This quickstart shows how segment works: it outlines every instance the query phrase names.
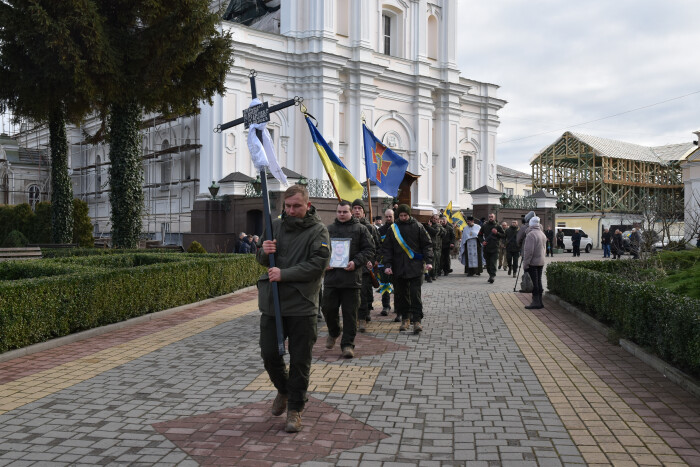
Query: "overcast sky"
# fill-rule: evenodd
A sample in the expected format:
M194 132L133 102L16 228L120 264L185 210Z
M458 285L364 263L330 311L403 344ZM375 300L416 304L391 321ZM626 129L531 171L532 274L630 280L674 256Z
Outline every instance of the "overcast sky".
M692 131L700 130L700 0L588 0L584 2L559 0L459 0L458 39L458 65L464 77L499 85L498 97L509 101L501 111L496 150L499 164L530 173L529 160L533 154L556 141L567 130L650 146L693 141ZM646 106L650 107L591 123L581 124Z

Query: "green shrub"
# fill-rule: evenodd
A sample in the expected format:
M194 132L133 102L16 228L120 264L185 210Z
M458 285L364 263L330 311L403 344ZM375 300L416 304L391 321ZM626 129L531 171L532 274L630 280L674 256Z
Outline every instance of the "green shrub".
M34 216L30 232L26 233L30 243L41 244L51 243L51 204L47 202L40 202L35 207Z
M0 281L0 352L22 347L72 333L120 321L141 315L225 294L253 284L264 270L251 255L136 253L131 253L17 262L0 270L0 278L16 278L12 280Z
M667 361L695 375L700 375L700 300L678 295L651 283L628 279L623 272L630 271L634 264L643 268L642 261L626 261L555 263L548 265L546 272L549 291L613 327L620 335L651 351ZM671 258L664 258L668 265L679 264Z
M10 248L25 247L29 243L27 238L18 230L13 230L6 236L1 246L5 248Z
M73 237L72 242L77 244L82 247L91 247L94 245L93 226L90 218L88 205L86 202L76 198L77 199L73 199Z
M188 247L187 252L190 253L207 253L205 249L199 242L195 241L193 241L191 245Z

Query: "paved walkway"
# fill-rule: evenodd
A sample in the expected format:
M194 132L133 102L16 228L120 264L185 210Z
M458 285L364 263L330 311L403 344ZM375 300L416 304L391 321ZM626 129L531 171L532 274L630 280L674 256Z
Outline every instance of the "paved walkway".
M486 276L467 278L455 264L455 273L424 286L425 330L420 336L398 332L398 324L375 313L366 333L356 339L356 359L343 360L337 347L329 352L322 345L326 332L322 322L312 370L310 401L303 415L304 429L296 435L283 432L284 417L272 417L268 410L274 395L259 356L255 291L246 291L144 323L0 363L0 466L49 465L293 465L544 465L700 465L700 400L681 389L548 300L543 310L524 310L528 296L513 292L514 279L500 272L494 284L486 284ZM579 259L598 258L595 252ZM556 260L573 260L568 254Z

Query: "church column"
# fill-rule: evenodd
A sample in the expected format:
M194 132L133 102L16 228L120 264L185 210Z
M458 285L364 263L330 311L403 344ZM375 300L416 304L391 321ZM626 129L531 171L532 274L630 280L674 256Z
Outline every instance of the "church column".
M434 149L433 134L433 115L435 108L432 96L432 88L427 83L423 85L418 85L415 90L415 102L414 126L416 141L411 145L416 154L409 158L409 171L422 177L414 185L413 201L414 207L421 209L433 209L431 192L432 186L431 168Z
M351 47L355 47L372 48L372 35L371 31L377 31L378 20L376 12L373 7L375 3L368 0L351 0L351 8L350 27Z
M199 172L200 176L199 191L198 197L209 197L208 187L211 185L212 180L217 181L223 178L222 171L222 157L224 152L223 139L223 133L214 133L214 128L223 123L223 104L221 95L215 95L212 99L214 105L202 104L201 111L200 141L202 145L200 153L200 168Z

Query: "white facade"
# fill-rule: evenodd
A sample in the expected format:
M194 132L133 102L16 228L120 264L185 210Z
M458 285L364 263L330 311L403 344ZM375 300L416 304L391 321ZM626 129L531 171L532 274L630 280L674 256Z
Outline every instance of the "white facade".
M456 65L456 30L459 13L457 0L420 1L386 0L291 0L282 2L279 17L279 33L261 31L225 20L222 27L233 35L235 63L227 78L227 94L216 98L213 106L202 107L202 146L200 195L207 195L207 185L233 172L255 175L246 144L247 133L242 125L218 134L211 131L219 124L238 118L250 102L249 70L255 69L258 96L273 105L300 95L309 111L318 120L320 132L358 180L364 181L365 171L362 150L361 120L363 116L375 135L409 161L409 171L422 177L414 184L412 200L415 208L426 209L446 206L451 200L456 208L471 208L469 191L484 185L496 186L496 134L499 123L497 112L506 103L496 97L497 86L461 78ZM268 126L272 131L280 164L309 178L327 178L313 145L308 128L298 107L291 107L272 115Z
M445 207L452 200L454 208L471 208L470 191L484 185L497 186L495 141L499 120L497 113L506 103L496 97L498 86L462 78L456 66L456 32L459 1L455 0L284 0L277 12L249 26L222 20L221 27L232 35L235 62L226 79L227 94L215 97L212 105L203 105L200 114L170 120L155 116L144 116L142 127L142 148L145 202L143 232L169 243L181 243L181 233L190 232L191 211L196 197L209 197L208 186L234 172L256 177L246 142L247 132L242 125L218 134L213 131L220 124L239 118L251 102L249 70L257 70L257 97L273 105L298 96L318 122L321 133L357 179L363 183L365 175L362 141L362 116L378 138L409 161L408 171L421 176L412 188L413 208L426 209ZM97 237L111 232L109 194L109 146L100 135L100 122L94 119L79 127L68 128L71 174L75 196L88 202ZM299 107L291 107L273 114L269 123L280 165L312 179L327 179ZM19 133L25 148L48 148L48 130L44 126ZM213 7L230 3L213 0Z

